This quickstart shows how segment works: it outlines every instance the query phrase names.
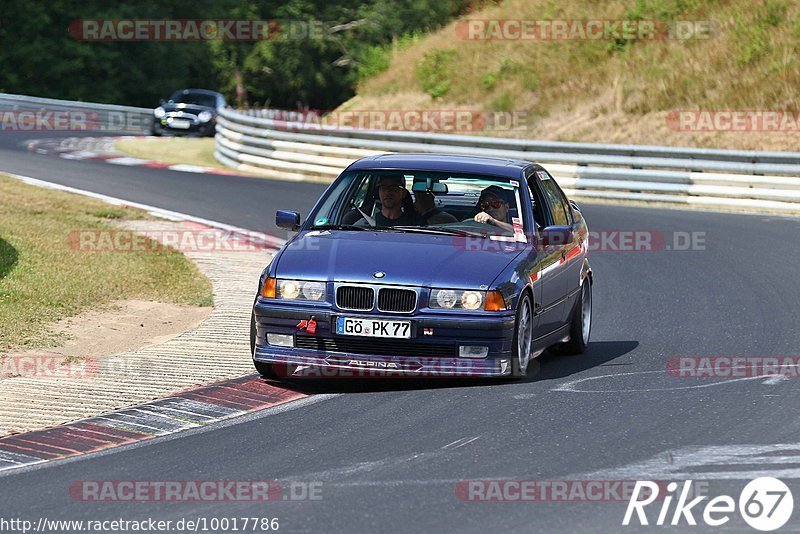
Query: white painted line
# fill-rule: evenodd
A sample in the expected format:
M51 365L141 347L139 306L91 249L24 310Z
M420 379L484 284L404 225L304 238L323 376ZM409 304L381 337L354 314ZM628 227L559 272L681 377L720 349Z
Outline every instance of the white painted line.
M560 385L550 390L554 392L587 393L601 394L618 393L654 392L663 391L674 391L696 389L700 389L725 385L743 381L761 380L772 375L762 375L732 379L726 378L720 378L721 381L688 386L682 386L662 388L620 389L609 389L605 388L596 390L584 389L579 389L579 385L587 382L611 378L655 373L666 374L667 370L657 370L653 371L642 371L602 375L594 377L590 377L573 380Z
M138 417L140 413L143 420L151 424L159 424L163 425L166 420L170 426L178 426L180 430L200 426L197 422L185 420L188 418L179 418L169 414L161 413L156 410L150 410L147 405L139 407L131 408L130 412L136 412L136 414L128 414L134 417Z
M130 430L151 435L160 435L170 433L165 431L144 425L122 420L118 418L113 418L106 416L98 416L91 419L92 423L96 423L100 425L125 430Z
M177 165L172 165L167 168L171 170L183 172L206 173L210 168L200 166L185 164L175 164Z
M117 164L115 165L136 166L141 165L148 162L148 160L130 157L120 157L118 158L112 158L105 160L106 163Z
M169 406L150 404L145 405L147 412L154 412L177 419L188 420L200 423L210 422L216 419L212 416L204 415L193 412L183 411Z
M235 409L226 407L221 405L212 404L194 400L177 397L169 397L165 399L152 402L155 405L184 410L188 412L213 418L240 413L240 411Z
M617 467L568 476L567 479L584 480L588 479L617 480L669 480L692 479L700 480L713 479L752 479L764 476L771 476L779 478L800 478L800 467L786 465L800 463L800 454L792 455L791 452L800 450L800 443L787 443L785 444L753 445L752 444L696 447L686 447L673 451L661 453L647 460ZM754 469L744 470L732 469L728 471L718 470L721 465L730 467L753 465ZM772 457L768 455L786 451L786 455ZM668 454L671 461L665 461Z
M27 465L41 462L46 461L41 459L21 454L0 450L0 462L4 462L9 463L16 465Z
M776 385L782 382L790 380L787 376L783 375L773 375L775 376L770 376L761 384L768 385Z
M76 152L65 153L59 154L60 157L66 159L71 159L80 160L93 158L98 156L97 152L87 151L74 151Z
M442 447L442 449L454 449L462 447L471 443L475 441L480 438L480 436L476 436L471 438L467 437L462 438Z
M277 248L285 244L285 240L265 233L261 233L227 224L161 208L117 198L67 186L25 176L8 173L6 174L31 185L78 194L104 201L113 205L126 206L144 210L152 215L176 221L189 221L237 233L243 233L251 237L259 239Z

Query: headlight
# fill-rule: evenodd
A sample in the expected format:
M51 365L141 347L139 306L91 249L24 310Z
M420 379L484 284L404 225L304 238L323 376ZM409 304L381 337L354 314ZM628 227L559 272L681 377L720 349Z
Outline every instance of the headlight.
M305 298L309 300L318 301L324 297L325 293L325 285L320 282L305 282L302 287L302 293Z
M454 290L450 289L432 289L429 303L429 307L436 309L479 310L492 311L503 311L507 309L503 295L497 291Z
M298 282L289 280L285 280L280 282L279 289L279 298L290 299L294 299L298 297L300 293L300 286Z
M325 283L313 281L279 280L278 285L277 298L291 300L325 301Z
M163 107L158 106L160 107L155 108L154 111L154 116L159 119L163 117L166 113L166 112Z
M481 309L484 299L485 292L465 290L437 289L432 289L430 303L430 308L476 310Z
M435 296L434 300L436 305L435 307L447 308L448 309L453 308L456 303L456 295L455 291L451 290L435 290Z
M461 305L464 309L475 310L480 308L483 302L483 297L482 293L474 291L464 291L461 295L461 300L460 298Z
M212 114L207 111L203 111L198 114L198 117L199 121L204 123L210 121L212 118Z

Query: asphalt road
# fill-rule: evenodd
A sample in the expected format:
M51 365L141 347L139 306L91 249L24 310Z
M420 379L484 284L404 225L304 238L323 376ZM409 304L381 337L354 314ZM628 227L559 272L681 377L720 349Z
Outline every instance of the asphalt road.
M706 481L711 497L727 493L737 499L745 482L759 476L778 475L800 498L800 391L795 380L708 378L678 378L666 372L667 361L679 356L778 356L800 354L796 309L800 300L798 236L800 221L794 219L585 204L583 210L593 231L654 231L665 237L667 245L691 232L704 232L704 244L695 250L596 251L590 256L595 274L594 324L590 349L583 357L542 356L526 380L513 382L471 381L346 381L295 385L316 395L288 409L268 410L234 421L131 447L0 476L0 517L88 520L277 517L284 532L554 532L573 531L614 532L637 529L621 527L626 502L471 502L460 499L455 489L460 481L489 479L555 481L654 479ZM20 152L12 140L0 140L0 168L27 175L260 230L277 206L307 211L321 187L266 180L117 167L95 162L72 162ZM321 484L321 499L263 503L241 502L173 503L82 502L69 496L69 486L79 480L219 480L279 480L283 484ZM737 512L721 530L750 531ZM800 512L796 512L784 530L799 530ZM654 523L660 505L654 504L647 516Z

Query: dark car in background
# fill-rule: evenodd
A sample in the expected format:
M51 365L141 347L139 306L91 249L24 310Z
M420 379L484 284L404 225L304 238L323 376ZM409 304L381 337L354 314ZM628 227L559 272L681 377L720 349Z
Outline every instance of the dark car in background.
M152 134L158 136L168 133L177 134L193 134L203 136L213 136L215 132L215 127L218 108L226 106L225 99L219 92L202 89L184 89L175 92L166 101L162 100L160 106L154 109L154 115L152 129Z

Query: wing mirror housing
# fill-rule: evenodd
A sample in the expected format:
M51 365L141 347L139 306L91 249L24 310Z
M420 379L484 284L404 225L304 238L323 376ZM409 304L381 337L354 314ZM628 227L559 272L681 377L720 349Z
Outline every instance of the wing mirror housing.
M292 231L297 231L300 226L300 215L298 212L285 210L278 210L276 213L276 226Z
M551 246L563 246L572 243L574 240L574 232L571 226L549 226L542 230L542 246L546 247Z

